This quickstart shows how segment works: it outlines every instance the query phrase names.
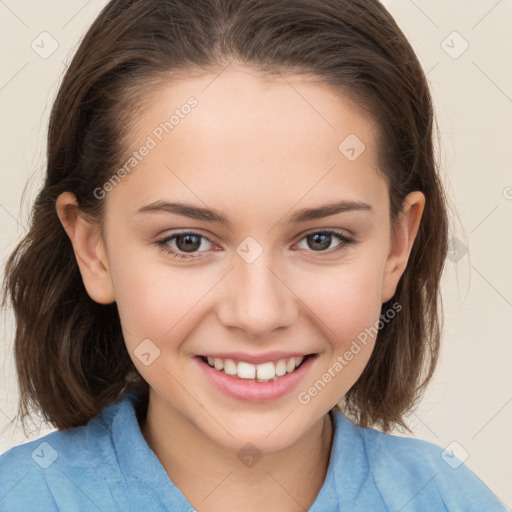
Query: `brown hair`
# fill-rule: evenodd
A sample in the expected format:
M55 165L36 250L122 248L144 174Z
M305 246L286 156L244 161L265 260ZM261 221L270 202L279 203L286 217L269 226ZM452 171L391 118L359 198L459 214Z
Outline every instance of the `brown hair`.
M233 60L267 74L289 73L315 75L361 105L377 121L379 170L388 182L392 220L396 219L409 192L419 190L426 196L425 210L408 264L393 298L381 306L383 315L397 301L403 308L392 321L384 322L369 362L340 407L361 426L379 426L386 432L397 426L407 428L403 417L418 401L436 366L442 322L439 283L447 250L448 227L446 202L434 158L433 137L433 108L427 81L416 55L392 17L377 0L112 0L101 12L82 41L64 77L51 112L48 137L46 181L33 206L30 230L8 259L3 291L3 305L9 296L16 316L15 356L20 392L18 414L24 427L31 408L42 411L43 419L60 430L85 424L128 388L147 393L148 385L137 372L126 349L116 304L102 305L94 302L85 290L70 241L56 213L56 199L64 190L75 194L82 214L100 223L105 202L96 198L93 192L107 181L124 160L135 111L151 98L150 91L193 69L217 73Z

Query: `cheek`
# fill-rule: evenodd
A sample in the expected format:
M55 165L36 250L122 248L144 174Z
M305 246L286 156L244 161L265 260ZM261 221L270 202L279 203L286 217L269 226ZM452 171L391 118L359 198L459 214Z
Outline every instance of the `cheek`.
M183 363L184 359L175 357L177 351L181 351L181 345L203 321L211 306L211 292L220 277L213 271L196 267L181 267L166 265L160 261L156 263L153 255L153 263L139 264L143 258L134 251L130 258L125 258L113 276L116 300L123 329L126 347L139 371L147 380L157 375L161 367L174 368ZM157 364L146 367L140 364L136 357L142 342L147 339L151 340L161 351ZM145 255L146 263L151 258Z
M330 339L335 350L341 349L367 327L374 325L378 319L381 308L381 295L383 262L376 258L359 253L356 257L342 265L323 269L310 274L306 279L296 280L303 283L297 292L309 309L321 320L319 324L324 326L326 338Z
M298 394L299 403L305 405L313 402L322 409L328 409L338 402L357 381L370 359L376 339L379 316L381 311L380 293L382 263L375 259L365 259L361 253L358 257L345 265L329 269L328 272L305 281L301 290L304 302L312 312L309 317L324 340L323 347L325 354L319 361L315 375L302 386Z

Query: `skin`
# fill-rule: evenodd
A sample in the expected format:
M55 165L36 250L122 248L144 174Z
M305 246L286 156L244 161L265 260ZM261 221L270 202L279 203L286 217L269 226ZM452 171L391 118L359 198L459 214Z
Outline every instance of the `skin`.
M133 151L141 146L149 134L191 95L198 99L198 105L106 197L104 225L89 224L78 211L75 197L67 191L58 198L56 209L72 243L89 297L101 304L117 301L127 348L134 363L151 388L148 414L140 429L168 475L197 510L300 511L311 507L323 483L328 467L333 431L328 412L355 383L369 360L375 340L369 337L367 345L307 404L298 403L297 394L308 389L348 349L359 333L378 322L382 303L392 298L407 262L426 201L421 191L407 195L402 214L391 231L387 185L377 171L374 121L346 98L310 76L265 77L247 68L232 66L219 75L197 75L175 81L153 94L149 108L138 114L132 131ZM301 384L285 397L263 403L248 403L225 395L207 382L193 357L210 352L235 351L258 353L272 350L319 354ZM232 227L164 212L139 214L138 208L159 201L180 201L221 211L232 223ZM296 224L286 222L297 210L342 200L364 201L372 210L350 211ZM174 259L154 242L188 228L210 240L202 239L193 259ZM320 250L307 240L306 234L330 228L356 240L347 246L333 235ZM337 148L349 134L356 134L367 148L355 161L349 161ZM250 235L264 250L256 260L248 264L235 250ZM161 354L147 367L133 353L144 338L159 348ZM249 441L262 453L262 458L249 469L235 455ZM177 251L185 245L175 238L166 244Z

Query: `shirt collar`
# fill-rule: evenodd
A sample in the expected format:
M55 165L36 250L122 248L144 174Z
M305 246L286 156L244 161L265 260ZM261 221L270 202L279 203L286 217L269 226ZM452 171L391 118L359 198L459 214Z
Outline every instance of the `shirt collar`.
M112 440L121 472L128 485L135 480L150 488L152 493L156 493L162 504L169 510L174 507L180 510L187 510L192 507L180 490L170 479L162 465L143 437L136 415L136 408L140 403L141 397L135 391L126 391L115 403L104 409L100 416L111 426ZM324 482L309 512L327 512L340 510L339 495L347 497L356 492L367 468L358 467L359 475L351 473L349 487L343 476L342 467L348 467L345 459L364 455L363 441L355 442L357 427L336 408L329 411L333 427L333 440L328 468Z

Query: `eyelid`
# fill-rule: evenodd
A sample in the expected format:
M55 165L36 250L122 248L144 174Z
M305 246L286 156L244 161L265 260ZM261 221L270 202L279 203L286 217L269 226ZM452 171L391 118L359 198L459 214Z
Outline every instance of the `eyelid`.
M318 233L327 233L334 234L343 238L347 240L355 241L355 237L350 233L346 230L344 230L337 228L312 228L301 233L296 237L299 241L303 238L311 234Z
M173 239L179 236L194 235L206 240L213 245L218 245L207 236L203 234L200 230L192 229L183 229L160 237L155 243L159 249L172 256L172 258L181 259L191 261L204 258L203 253L208 253L208 250L191 253L181 252L169 247L168 242ZM344 234L340 229L332 228L313 228L297 235L297 240L296 244L300 242L305 238L311 234L319 233L324 234L328 234L338 238L340 244L330 249L323 251L316 251L310 250L305 252L315 254L328 256L350 248L348 247L354 245L358 242L353 236Z
M344 231L336 228L312 228L296 235L296 243L300 241L305 237L311 234L318 233L327 233L339 236L347 241L355 241L353 235L344 233ZM173 231L170 233L165 233L156 240L162 242L178 236L190 234L193 235L198 235L213 244L219 245L208 235L203 234L200 229L181 229L183 230Z
M200 229L193 228L195 229L179 229L175 231L171 230L171 231L165 233L157 238L157 241L164 241L169 240L181 235L195 235L204 239L210 242L210 243L218 245L214 240L214 236L204 234Z
M328 257L334 255L336 255L347 250L358 243L355 237L344 234L341 230L333 228L315 229L307 231L299 235L299 238L296 244L301 242L310 235L318 233L327 234L339 240L339 244L334 247L323 251L305 250L305 257L311 257L311 255L315 255Z
M205 240L214 246L218 246L218 244L208 236L204 234L199 230L193 229L183 229L171 233L167 233L158 238L155 243L162 248L167 247L167 243L179 236L193 235ZM208 252L208 250L204 251L200 251L197 253L190 253L187 257L192 258L196 257L195 254L200 254ZM178 253L181 254L188 254L186 253ZM175 251L172 248L171 251Z

